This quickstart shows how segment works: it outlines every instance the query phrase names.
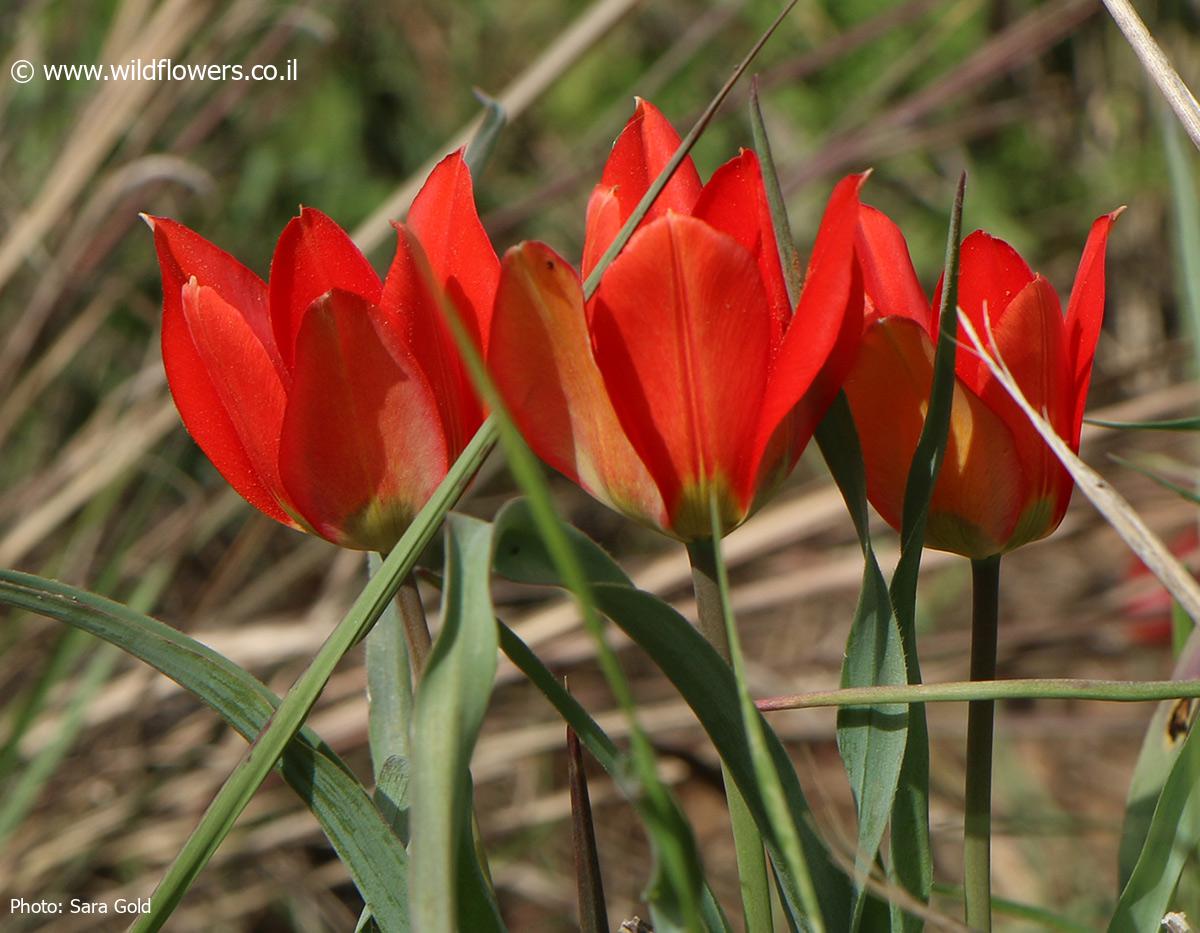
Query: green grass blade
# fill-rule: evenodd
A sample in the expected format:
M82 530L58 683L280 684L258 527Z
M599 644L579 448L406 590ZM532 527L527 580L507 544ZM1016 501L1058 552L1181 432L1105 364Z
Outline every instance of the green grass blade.
M1152 430L1189 432L1194 431L1200 431L1200 418L1190 417L1186 418L1140 422L1125 422L1091 418L1084 419L1087 424L1102 427L1123 430Z
M1200 844L1200 740L1195 729L1191 729L1171 768L1155 807L1142 848L1132 872L1122 891L1108 927L1111 933L1142 930L1157 930L1168 907L1185 861Z
M13 571L0 570L0 603L53 618L109 642L160 671L200 699L249 740L266 725L279 703L278 698L256 679L224 657L165 624L111 601L61 583ZM284 778L309 806L347 867L370 909L391 930L407 930L407 910L404 894L408 860L403 846L384 822L365 791L334 752L310 730L304 729L288 744L279 766Z
M492 446L495 435L494 421L485 422L374 576L291 689L239 765L224 784L154 892L151 911L139 916L132 929L137 933L159 929L183 897L184 893L216 850L302 724L339 661L363 637L386 608L422 552Z
M699 930L705 925L697 908L704 885L698 850L691 829L664 784L659 780L652 746L638 722L635 702L615 654L607 643L597 609L592 585L569 543L569 529L557 518L546 482L536 461L508 419L502 421L502 436L513 472L523 490L530 495L530 526L539 542L545 540L545 560L575 597L598 650L598 660L613 693L629 721L632 746L631 758L645 806L642 813L655 855L655 869L646 891L657 929Z
M770 820L777 829L782 863L787 873L795 880L804 907L806 924L817 933L824 933L825 924L796 822L790 818L785 791L765 735L765 723L748 690L745 663L731 606L727 571L721 551L721 516L715 493L710 496L711 541L707 543L711 551L721 610L742 723L750 753L750 761ZM762 834L754 833L749 841L758 848L758 863L762 861ZM752 818L743 799L738 799L739 810ZM769 902L765 924L770 927ZM747 929L753 929L747 917Z
M892 609L887 585L871 544L861 449L845 396L840 393L816 431L816 439L850 511L864 555L864 577L847 644L842 686L863 686L907 683L908 677L899 626ZM863 880L872 866L892 815L909 737L909 710L901 705L838 712L838 745L851 785L859 821L856 855L856 890L853 924L857 928L868 900ZM794 245L780 185L758 99L757 87L751 86L750 117L790 302L795 305L800 296L802 268ZM921 866L929 863L927 854L907 859L919 869L915 877L901 879L909 889L927 899L927 880ZM917 825L907 835L920 840L928 832Z
M632 587L624 573L603 550L575 529L565 529L577 563L592 581L597 606L643 648L672 682L697 715L750 808L767 845L791 913L799 917L805 913L799 880L789 874L780 827L773 821L752 763L752 749L741 716L737 687L730 667L685 618L656 598ZM797 828L826 929L839 931L849 929L851 900L849 880L835 864L813 825L812 816L784 746L763 721L763 735L784 791L789 823ZM497 518L496 572L518 582L562 587L563 582L535 531L529 502L519 501L508 504Z
M583 745L640 812L644 804L639 793L634 767L627 755L622 754L612 740L526 644L504 622L500 622L500 648L509 659L546 698L572 730ZM537 545L539 538L527 524L509 525L498 519L498 528L502 524L506 547L516 547L511 556L518 560L531 556L536 563L539 556ZM730 933L732 929L706 882L700 907L706 929ZM520 542L526 534L535 547L525 549ZM615 568L618 581L626 579L614 563L608 568ZM543 564L541 568L553 578L554 572Z
M1128 791L1118 857L1118 885L1123 888L1128 882L1147 839L1156 802L1180 753L1197 704L1194 699L1174 699L1161 703L1148 725ZM1189 640L1174 668L1173 676L1181 680L1200 672L1200 639Z
M906 484L901 533L901 554L890 585L891 600L900 630L910 684L921 681L916 635L916 595L922 551L930 503L946 447L955 381L958 276L963 202L966 174L960 177L953 204L947 239L937 341L929 406ZM923 707L909 708L909 733L893 812L891 845L893 870L901 884L922 901L928 901L932 883L932 857L929 838L929 752L928 729ZM922 929L923 922L913 915L902 916L893 908L893 924L908 933Z
M411 823L412 839L409 890L413 927L429 933L455 933L459 928L484 931L504 929L494 904L478 904L479 888L460 885L461 857L475 860L470 835L471 791L469 764L491 693L497 662L497 636L489 591L492 539L492 525L452 513L446 522L446 585L443 604L442 625L414 700Z
M1111 459L1116 463L1143 475L1165 489L1171 491L1191 504L1200 504L1200 493L1186 487L1167 478L1156 471L1150 468L1126 458L1112 455Z

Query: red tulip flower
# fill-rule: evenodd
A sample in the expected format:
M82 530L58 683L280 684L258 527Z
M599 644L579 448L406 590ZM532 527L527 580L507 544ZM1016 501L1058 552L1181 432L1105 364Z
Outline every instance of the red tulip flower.
M530 446L547 462L606 504L685 541L711 537L710 496L716 495L724 531L744 521L758 497L791 469L851 365L862 326L862 292L853 254L861 175L843 179L833 194L819 232L802 297L791 314L758 161L753 151L742 151L703 185L690 158L683 162L619 257L608 267L592 300L585 303L579 275L543 243L522 243L504 256L488 356L494 380ZM659 111L642 101L617 141L588 207L583 269L590 271L681 142Z
M932 497L925 545L981 560L1049 535L1062 521L1074 483L1036 429L978 357L961 329L947 451ZM997 351L1029 402L1046 416L1058 434L1077 451L1095 349L1101 327L1105 297L1104 264L1107 238L1118 211L1096 219L1083 252L1065 318L1055 291L1043 276L1035 274L1009 244L978 230L962 243L958 304L985 341L990 332ZM921 292L901 231L882 212L863 206L858 239L867 303L867 321L861 352L845 386L862 444L871 503L888 523L899 529L907 475L928 406L941 284L931 304Z
M222 475L251 504L277 521L348 547L386 551L394 544L481 423L483 414L443 318L443 303L450 300L484 349L500 265L476 214L469 171L459 152L440 162L414 201L406 224L397 224L398 247L386 280L382 281L345 232L321 212L307 207L286 226L275 249L268 284L221 249L171 219L146 218L154 232L164 289L162 348L168 383L186 427Z

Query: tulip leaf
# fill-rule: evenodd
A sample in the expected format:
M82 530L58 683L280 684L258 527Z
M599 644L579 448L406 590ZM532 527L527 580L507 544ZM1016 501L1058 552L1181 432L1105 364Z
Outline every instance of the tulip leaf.
M911 681L899 625L893 610L887 583L877 561L870 538L865 479L859 441L844 393L839 393L814 435L849 508L864 555L864 577L847 644L841 686L899 685ZM838 711L838 743L854 796L859 824L856 852L856 892L853 921L857 928L869 903L862 880L874 862L896 802L909 739L909 708L895 704ZM790 302L794 307L800 296L801 271L758 99L756 83L751 85L750 117ZM916 869L900 879L910 891L927 900L931 881L931 860L927 849L927 821L910 821L903 838L917 842L915 851L898 854L895 860ZM918 743L908 766L918 798L895 813L902 818L921 811L920 789L927 788L927 774L922 778L919 761L928 754L922 713L916 731Z
M1200 843L1200 741L1195 728L1189 728L1164 784L1146 831L1145 840L1129 878L1124 887L1108 926L1110 933L1122 933L1129 930L1154 930L1159 928L1187 858L1193 854Z
M412 837L409 891L413 927L427 933L453 933L457 930L503 930L503 923L485 884L479 884L471 836L471 801L470 758L488 705L497 663L497 633L489 590L493 526L466 516L449 514L446 524L446 576L441 629L434 643L414 699L410 790L412 801L409 817Z
M840 393L814 435L843 495L859 537L864 557L864 571L859 600L851 625L841 677L842 688L907 684L909 679L899 626L893 613L888 586L873 549L868 521L865 476L858 438L845 395ZM854 795L859 824L855 872L861 880L871 869L893 812L909 735L909 707L897 704L838 709L838 745ZM860 880L857 887L856 918L865 906L865 889Z
M1148 835L1154 808L1174 764L1178 759L1195 716L1197 700L1179 698L1160 703L1147 729L1128 792L1118 860L1118 884L1123 887L1128 883ZM1200 674L1200 635L1189 638L1172 673L1174 680L1188 680Z
M654 596L634 588L612 559L597 545L575 529L565 529L575 560L591 581L596 606L632 638L663 671L696 714L745 799L766 842L790 918L798 928L849 929L851 906L849 881L835 864L813 825L812 816L784 747L768 724L755 712L784 796L787 818L781 821L772 818L772 810L764 796L753 763L751 742L741 715L737 685L730 667L683 616ZM551 565L543 542L530 531L534 521L530 504L521 500L508 504L497 517L496 571L511 580L534 585L563 586L562 578ZM820 916L805 916L804 875L808 876L820 908ZM803 866L788 858L787 834L797 834Z
M900 629L910 683L921 683L916 636L916 603L918 579L929 509L947 443L956 378L957 332L957 303L962 215L966 173L959 178L949 223L931 388L929 405L907 479L901 526L901 553L890 584L891 601ZM929 759L928 730L923 706L909 707L909 735L893 814L892 837L892 868L901 885L924 901L928 900L932 883L932 857L929 838ZM922 929L923 922L913 915L902 915L893 905L893 926L908 932Z
M53 618L109 642L160 671L204 702L248 740L259 734L281 701L262 683L223 656L165 624L122 605L65 584L14 571L0 569L0 603ZM289 742L278 764L282 776L313 812L371 910L386 929L401 931L409 928L405 894L408 858L403 845L389 828L367 794L337 754L306 727Z
M398 607L393 599L365 639L365 651L369 704L369 743L377 784L385 763L393 757L405 758L409 753L409 730L413 700L408 651ZM368 553L368 571L371 576L377 573L382 561L377 553Z
M299 730L340 659L363 638L394 597L403 579L411 572L421 552L432 539L449 508L456 501L494 444L496 434L495 421L487 420L480 428L379 568L288 693L253 742L250 749L221 788L152 895L152 910L139 916L131 928L137 933L160 929L227 834Z

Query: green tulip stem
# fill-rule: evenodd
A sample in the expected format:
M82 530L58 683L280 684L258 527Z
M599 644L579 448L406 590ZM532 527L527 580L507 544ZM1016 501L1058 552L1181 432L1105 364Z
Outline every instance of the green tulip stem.
M722 762L722 771L734 840L740 887L747 933L769 933L773 928L770 890L762 837L743 797ZM725 622L724 595L720 585L717 552L711 539L688 543L687 550L691 563L694 592L696 597L698 629L705 638L727 662L731 660L731 650Z
M991 929L990 852L994 700L974 700L969 703L966 769L964 855L966 922L971 929L987 932ZM970 676L971 681L992 681L996 674L1000 555L972 561L972 634Z

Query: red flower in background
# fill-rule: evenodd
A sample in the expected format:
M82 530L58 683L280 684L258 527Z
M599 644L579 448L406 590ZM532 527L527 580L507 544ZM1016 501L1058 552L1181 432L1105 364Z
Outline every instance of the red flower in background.
M931 503L925 545L979 559L1001 553L1049 535L1061 522L1074 487L1071 477L978 355L961 348L956 357L956 380L947 450ZM984 340L990 331L999 354L1032 406L1046 414L1051 425L1077 452L1095 348L1101 328L1105 296L1104 262L1108 233L1119 211L1097 218L1084 249L1065 318L1055 292L1044 277L1034 274L1010 245L983 232L974 232L962 243L958 303ZM930 392L940 283L931 305L918 283L902 233L883 213L864 205L859 227L859 249L868 309L861 353L845 385L862 444L871 503L888 523L899 529L908 470L924 420ZM960 344L971 345L960 328Z
M483 413L443 318L442 303L450 299L484 350L499 270L497 257L476 214L469 171L458 152L440 162L414 201L406 224L397 224L397 252L384 282L341 228L321 212L306 207L283 231L272 259L269 284L193 231L167 218L146 218L154 232L164 289L162 347L168 383L186 427L222 475L256 508L278 521L348 547L386 551L394 544L481 423Z
M692 161L684 161L620 256L609 266L593 299L585 304L580 279L570 265L541 243L522 243L504 256L488 357L493 376L527 441L544 460L610 506L686 541L710 536L709 495L717 496L725 531L745 520L759 495L791 469L852 363L861 328L862 292L853 254L862 175L845 178L834 191L820 228L802 297L791 315L758 161L753 151L742 151L702 186ZM589 203L583 269L590 271L681 142L661 112L641 101L619 138Z

